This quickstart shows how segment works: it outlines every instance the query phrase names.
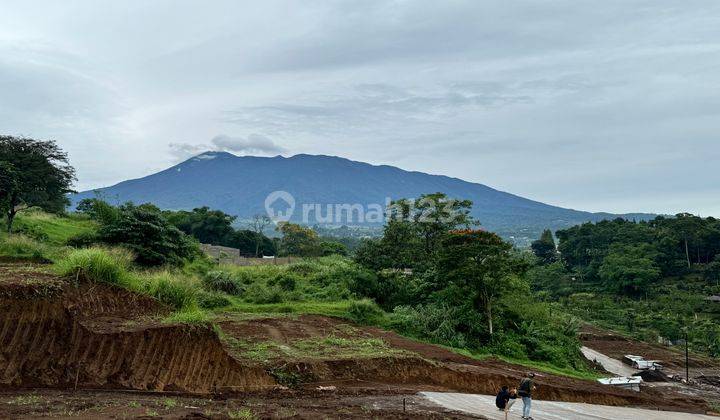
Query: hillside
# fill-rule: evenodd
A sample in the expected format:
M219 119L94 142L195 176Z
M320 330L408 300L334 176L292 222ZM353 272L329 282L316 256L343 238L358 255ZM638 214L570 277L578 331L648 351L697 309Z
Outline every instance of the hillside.
M447 196L473 200L473 216L480 220L484 228L497 232L506 237L535 238L543 228L559 229L584 222L619 217L613 214L585 212L553 206L500 191L484 185L445 176L406 171L392 166L376 166L333 156L298 155L287 158L279 156L269 158L248 156L240 157L224 152L206 152L165 170L142 178L125 181L110 187L78 193L72 197L73 205L85 198L94 197L96 191L112 202L132 201L137 203L150 202L167 209L190 209L202 206L219 209L242 218L265 212L264 203L267 196L274 191L288 191L297 202L292 221L302 221L302 203L321 203L324 215L327 204L360 204L364 206L375 203L384 206L387 198L413 198L425 193L444 192ZM631 214L622 217L645 219L651 215ZM340 224L352 224L344 219Z

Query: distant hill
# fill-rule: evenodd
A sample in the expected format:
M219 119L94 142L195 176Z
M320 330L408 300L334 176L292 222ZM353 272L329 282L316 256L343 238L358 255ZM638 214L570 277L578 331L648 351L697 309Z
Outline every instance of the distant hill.
M592 213L558 207L527 199L483 185L445 176L407 171L387 165L377 166L332 156L302 154L289 157L240 157L224 152L206 152L160 172L141 178L122 182L113 186L79 193L71 197L74 206L81 199L95 196L96 191L109 201L118 203L128 201L137 203L150 202L167 209L190 209L202 206L219 209L242 219L260 213L265 214L265 199L273 191L287 191L297 202L291 221L302 221L302 208L304 203L318 203L323 205L323 216L327 215L325 204L360 204L364 206L374 203L384 206L387 198L415 198L424 193L443 192L454 198L471 199L474 204L472 213L482 224L484 228L521 242L538 237L542 229L549 228L554 230L585 222L618 217L646 219L655 216L648 214L628 214Z

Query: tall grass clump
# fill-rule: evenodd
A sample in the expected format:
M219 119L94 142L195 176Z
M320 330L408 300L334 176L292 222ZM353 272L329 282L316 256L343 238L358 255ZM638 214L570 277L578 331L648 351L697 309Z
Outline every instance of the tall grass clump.
M0 256L16 259L25 259L41 261L49 261L50 259L48 255L48 247L41 243L33 239L23 235L14 234L12 235L4 236L0 241Z
M63 276L110 284L132 289L136 286L135 281L128 271L133 256L129 251L119 248L109 248L93 247L91 248L73 250L57 261L55 266L58 273Z
M201 284L196 279L167 271L145 274L137 274L137 283L141 289L139 292L147 294L155 298L159 301L177 310L186 310L197 309L198 305L198 296L201 290Z

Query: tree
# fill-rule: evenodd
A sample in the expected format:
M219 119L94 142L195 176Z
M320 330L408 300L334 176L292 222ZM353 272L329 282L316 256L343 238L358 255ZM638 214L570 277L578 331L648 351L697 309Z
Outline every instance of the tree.
M632 296L640 295L645 287L660 278L661 272L654 261L654 252L649 245L617 245L612 247L603 260L599 270L599 277L609 289Z
M127 247L135 253L137 264L148 266L154 266L167 264L178 265L185 259L189 259L200 253L197 243L188 236L167 221L159 211L155 211L145 206L135 206L130 202L118 208L119 215L116 219L101 225L98 234L99 240L105 243Z
M383 231L383 237L378 241L368 240L363 241L356 251L356 261L374 270L391 269L411 269L415 271L425 271L433 266L442 242L451 230L468 227L477 224L469 214L472 204L470 200L454 200L441 193L421 195L417 200L402 199L391 202L386 212L386 224Z
M286 222L279 225L278 228L283 235L280 243L281 252L285 255L305 257L312 257L321 255L320 241L315 231L309 228L296 224Z
M437 265L437 274L440 283L447 287L457 289L459 295L469 300L477 311L484 313L488 324L488 330L490 335L494 334L493 317L493 306L499 298L516 290L522 286L519 277L527 268L522 262L514 258L511 252L512 246L493 233L480 230L461 230L452 232L444 239Z
M477 224L469 214L473 203L469 200L457 200L448 198L445 194L440 192L431 194L424 194L414 201L404 199L391 203L390 218L411 221L413 226L422 242L422 246L426 257L431 257L437 250L441 241L450 230L469 227Z
M324 240L320 242L321 254L322 256L337 255L346 256L348 255L348 251L347 247L343 244L339 242L332 240Z
M236 218L219 210L212 210L205 206L204 207L196 208L190 212L186 211L165 211L163 213L167 220L185 233L194 237L202 243L214 245L226 245L231 238L234 232L232 225Z
M271 224L272 220L266 215L255 214L250 223L250 228L255 234L255 258L259 257L260 248L263 241L264 233L265 228Z
M532 250L539 260L541 264L549 264L557 260L557 253L554 239L551 231L546 229L538 240L532 242L531 247Z
M48 212L62 212L69 203L66 194L72 191L71 187L75 177L75 170L68 162L68 155L53 141L45 141L19 137L5 136L0 136L0 205L6 216L8 233L12 232L13 221L18 212L31 207L39 207Z

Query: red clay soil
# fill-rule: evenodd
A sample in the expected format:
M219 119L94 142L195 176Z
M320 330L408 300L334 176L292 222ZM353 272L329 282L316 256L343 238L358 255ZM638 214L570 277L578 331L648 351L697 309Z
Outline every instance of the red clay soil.
M392 347L405 350L416 356L336 360L290 360L286 358L276 364L302 378L312 386L334 384L340 386L397 386L489 394L493 394L504 385L516 385L526 372L527 368L494 359L478 360L457 354L441 347L419 342L377 328L355 327L354 331L347 331L347 320L311 315L303 315L296 318L288 317L255 319L243 321L227 321L219 323L223 331L233 336L247 340L274 341L280 344L287 344L294 340L311 338L320 336L371 337L381 338ZM697 412L705 412L705 401L679 394L669 390L646 389L639 393L608 387L593 381L585 381L548 374L539 374L536 380L538 387L536 395L539 399L611 405L631 405L651 408Z
M155 316L167 311L150 299L139 297L128 292L101 285L82 285L76 288L65 281L63 288L25 280L32 276L31 271L0 267L0 361L0 388L39 387L80 388L125 388L143 390L175 390L196 393L218 392L227 389L266 389L277 384L262 368L244 366L229 355L211 329L143 322L144 317Z
M113 418L118 419L138 418L187 419L218 419L241 418L264 419L398 419L477 419L482 417L450 412L414 394L372 393L352 393L284 390L271 393L259 393L240 395L225 399L211 399L192 396L112 391L64 390L45 390L25 392L0 392L0 418L21 419L71 418L92 420Z
M502 386L517 384L527 369L496 360L477 360L455 354L439 347L413 341L379 329L350 326L346 320L316 316L307 316L244 320L228 318L219 322L225 334L246 341L274 341L282 344L300 339L330 336L383 338L390 346L407 351L401 355L344 359L331 357L275 360L263 365L232 355L212 329L160 323L156 321L169 311L153 300L111 287L93 284L76 284L38 271L38 267L0 263L0 388L121 389L148 391L175 391L200 394L213 393L220 394L277 389L277 369L295 374L310 388L331 384L358 392L414 390L449 390L493 394ZM688 411L704 411L704 402L699 399L650 389L637 393L606 387L594 382L544 374L537 378L537 398L544 399L614 405L628 405Z

